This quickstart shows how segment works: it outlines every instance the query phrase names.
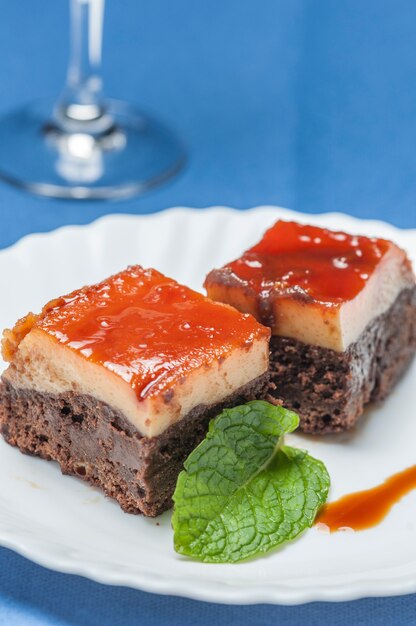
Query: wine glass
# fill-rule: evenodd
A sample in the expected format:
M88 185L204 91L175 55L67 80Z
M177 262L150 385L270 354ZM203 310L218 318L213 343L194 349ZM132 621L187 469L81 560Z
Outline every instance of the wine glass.
M100 75L104 0L70 0L71 27L70 56L66 85L62 95L56 102L49 100L34 101L0 119L0 178L14 185L43 196L78 199L109 199L124 198L139 194L161 183L178 172L184 162L184 150L174 135L160 123L139 112L129 103L104 98L102 88L102 79Z

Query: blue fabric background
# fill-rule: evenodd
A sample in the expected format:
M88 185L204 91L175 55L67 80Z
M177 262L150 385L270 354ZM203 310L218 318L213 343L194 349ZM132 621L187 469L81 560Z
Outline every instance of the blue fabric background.
M179 179L144 197L129 202L80 204L41 200L0 185L0 247L9 245L28 232L49 230L66 223L86 223L107 212L147 213L175 205L204 206L226 204L242 208L265 203L275 203L308 212L340 210L362 217L381 218L403 227L416 227L416 2L409 0L178 0L108 0L104 52L106 89L110 95L131 99L160 114L188 142L189 164ZM302 607L226 607L102 586L79 578L49 572L6 550L0 550L0 624L62 624L88 626L175 625L227 623L231 626L327 624L416 625L416 597L364 600L352 603L307 605ZM3 0L0 24L0 112L34 97L57 94L61 86L66 64L68 12L66 0Z

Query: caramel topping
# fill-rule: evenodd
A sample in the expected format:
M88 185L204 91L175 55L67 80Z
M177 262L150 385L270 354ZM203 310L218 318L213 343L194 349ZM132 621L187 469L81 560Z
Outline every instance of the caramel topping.
M324 524L333 532L343 528L350 528L356 530L363 530L375 526L383 520L393 506L405 495L416 487L416 465L415 465L390 477L382 484L370 489L347 495L338 500L325 505L317 518L316 523Z
M5 329L3 332L3 336L1 344L1 348L3 359L7 362L11 362L20 343L33 327L38 319L38 316L32 313L28 313L26 316L18 320L13 328L14 329Z
M45 306L36 326L90 361L103 366L119 376L131 385L139 399L163 392L168 402L171 387L182 380L193 370L202 366L210 366L228 356L235 348L249 348L255 339L268 338L269 331L256 322L253 317L241 314L229 306L218 304L152 269L146 270L138 266L134 266L96 285L78 290Z
M362 290L391 244L387 240L357 236L352 236L342 232L335 232L319 227L283 221L279 221L268 230L261 241L246 252L237 260L224 267L228 272L227 282L240 284L244 288L248 288L265 299L269 296L295 297L318 302L330 307L352 299ZM209 276L206 285L210 283Z

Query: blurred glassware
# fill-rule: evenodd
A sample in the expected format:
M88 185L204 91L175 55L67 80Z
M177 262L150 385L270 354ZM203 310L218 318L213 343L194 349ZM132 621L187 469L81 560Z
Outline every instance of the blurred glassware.
M109 199L126 198L146 191L176 174L185 162L184 150L174 135L159 122L139 112L130 103L108 99L103 96L102 79L100 74L104 4L105 0L70 0L71 26L70 58L65 89L59 101L43 100L30 103L0 118L0 178L16 186L43 196L78 199Z

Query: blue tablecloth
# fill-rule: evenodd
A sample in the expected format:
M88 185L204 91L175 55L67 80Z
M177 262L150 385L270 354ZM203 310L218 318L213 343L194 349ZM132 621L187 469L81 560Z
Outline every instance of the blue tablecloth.
M66 223L86 223L107 212L147 213L175 205L204 206L220 203L242 208L265 203L282 205L308 212L340 210L359 216L384 219L403 227L416 227L416 4L411 0L199 0L110 1L107 8L104 49L106 90L109 94L133 100L158 113L187 141L190 159L187 167L179 179L144 197L124 203L77 203L40 200L0 185L0 246L7 246L28 232L49 230ZM416 624L416 597L372 599L340 604L313 604L300 607L227 607L103 586L75 577L49 572L6 550L0 550L0 624L51 624L119 626L229 623L238 625L397 624ZM59 92L63 79L67 49L67 7L65 1L48 0L3 2L0 26L0 113L26 100Z

